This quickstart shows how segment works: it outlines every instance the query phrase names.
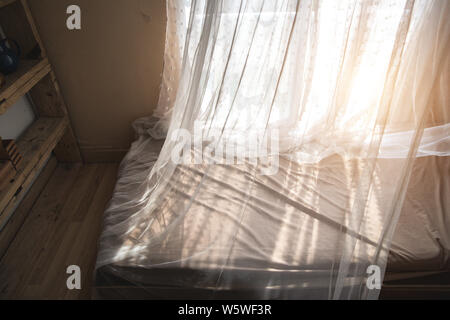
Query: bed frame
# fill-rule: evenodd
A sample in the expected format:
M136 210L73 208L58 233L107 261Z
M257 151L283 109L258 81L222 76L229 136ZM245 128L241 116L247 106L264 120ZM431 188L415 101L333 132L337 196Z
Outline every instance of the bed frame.
M425 274L425 275L408 279L398 280L389 280L384 282L381 292L380 297L381 300L420 299L423 300L432 300L450 299L450 271L444 271L440 273Z

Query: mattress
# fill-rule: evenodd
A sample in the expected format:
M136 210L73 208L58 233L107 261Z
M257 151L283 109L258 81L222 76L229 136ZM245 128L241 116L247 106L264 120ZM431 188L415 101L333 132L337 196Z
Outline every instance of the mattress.
M346 188L351 188L344 177L362 165L357 161L345 161L338 157L331 157L319 164L301 166L281 157L279 173L274 176L256 176L251 174L251 167L246 165L211 165L206 180L204 167L183 165L178 166L168 192L156 212L159 222L154 228L162 228L178 217L178 210L184 210L192 195L197 192L195 199L188 207L189 213L156 245L140 237L139 244L148 243L144 254L102 266L96 270L96 293L102 298L172 298L176 299L203 298L250 298L263 287L267 287L268 279L273 287L290 287L279 298L289 298L290 291L305 290L305 280L328 271L337 260L339 231L348 202ZM404 204L390 250L387 276L428 272L444 272L450 270L450 157L424 157L416 159ZM384 210L383 196L394 191L384 188L375 196L370 197L369 204L372 214L361 224L367 246L361 251L376 250L369 244L376 243L377 225L383 218ZM140 181L136 181L135 187L116 189L110 205L117 207L131 198L138 196ZM138 161L144 180L152 165L136 157L129 157L120 169L119 180L127 175L128 170L135 170ZM395 159L385 159L377 163L379 181L385 185L389 180L389 173L397 168ZM132 234L127 237L120 237L112 240L123 245L124 250L130 250L135 242ZM100 250L107 251L108 241L100 241ZM246 190L250 178L254 182L252 190ZM201 191L193 188L201 183ZM288 182L284 170L289 170ZM244 203L241 199L251 199Z

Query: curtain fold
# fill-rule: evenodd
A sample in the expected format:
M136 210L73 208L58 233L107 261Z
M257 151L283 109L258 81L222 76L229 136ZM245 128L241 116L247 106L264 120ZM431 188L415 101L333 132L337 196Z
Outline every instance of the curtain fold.
M115 196L105 215L105 228L101 238L97 268L113 264L149 269L161 267L202 270L202 276L184 284L207 288L216 294L244 286L247 296L256 298L376 299L381 290L367 286L371 266L377 267L382 278L388 259L389 248L401 210L415 157L450 156L450 19L450 2L445 0L291 0L275 1L253 0L167 0L168 17L164 73L159 103L152 117L139 120L134 124L139 137L124 161ZM166 140L159 152L150 146L162 138ZM179 153L183 153L181 162L174 161L174 153ZM121 275L129 280L136 276L126 271Z

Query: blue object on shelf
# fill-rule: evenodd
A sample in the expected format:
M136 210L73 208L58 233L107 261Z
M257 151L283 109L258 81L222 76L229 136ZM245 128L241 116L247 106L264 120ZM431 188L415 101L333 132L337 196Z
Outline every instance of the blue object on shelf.
M6 75L12 73L17 70L19 63L19 58L21 54L21 49L17 42L12 39L7 38L0 40L0 72ZM7 43L14 44L16 50L14 50L7 46Z

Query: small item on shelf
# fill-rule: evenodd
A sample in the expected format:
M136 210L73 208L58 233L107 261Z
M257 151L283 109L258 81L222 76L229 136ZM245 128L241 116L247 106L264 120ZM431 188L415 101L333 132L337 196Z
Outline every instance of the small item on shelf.
M14 140L1 140L1 137L0 139L1 144L0 149L0 160L8 160L12 162L12 164L16 170L18 166L22 159L22 157L20 154L16 144Z
M21 54L21 49L17 42L13 39L5 38L0 41L0 70L3 74L7 75L16 71L18 67L19 63L19 58ZM13 44L15 48L13 51L7 44Z
M4 161L0 160L0 191L7 185L8 185L15 176L16 174L16 170L13 165L11 161L7 160Z

